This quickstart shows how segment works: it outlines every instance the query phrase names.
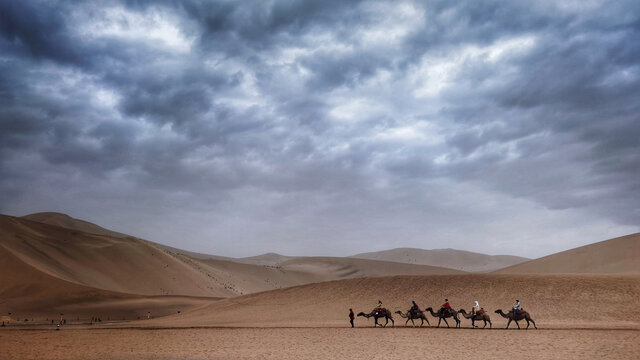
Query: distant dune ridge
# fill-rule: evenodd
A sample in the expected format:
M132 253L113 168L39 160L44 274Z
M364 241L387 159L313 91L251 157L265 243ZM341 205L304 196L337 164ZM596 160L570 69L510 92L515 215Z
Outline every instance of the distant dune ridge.
M230 261L226 258L186 252L110 231L93 224L71 218L63 214L41 213L20 218L0 215L0 248L34 271L70 283L97 289L121 293L151 296L156 295L178 295L204 297L227 297L315 282L355 277L410 274L451 274L457 271L442 268L343 258L298 258L273 266L255 264L264 260L259 257ZM3 276L0 280L0 287L7 285ZM119 236L110 236L112 232Z
M345 308L368 311L379 298L394 310L406 310L413 299L423 307L437 307L447 296L455 307L469 307L475 299L488 309L509 307L516 296L543 322L562 327L569 321L576 326L640 327L640 233L613 239L510 266L527 259L509 256L493 256L449 249L439 250L401 249L361 254L346 258L328 257L294 257L271 253L239 259L189 252L118 233L60 213L37 213L22 218L0 215L0 306L28 316L48 316L62 312L84 317L97 313L115 318L132 319L145 316L149 310L156 316L176 315L146 323L153 326L274 326L342 325ZM463 271L487 272L505 263L507 267L490 274L470 274ZM504 325L497 314L491 314L493 320ZM357 323L369 324L360 318Z
M640 274L640 233L636 233L576 248L519 264L496 271L498 273L520 274L529 273L568 273L583 274L587 273L610 274Z
M466 251L451 249L438 249L428 250L412 248L397 248L389 250L357 254L351 257L365 259L389 261L404 263L436 266L449 268L469 272L489 272L509 266L524 262L531 259L522 257L507 255L488 255Z
M130 237L128 235L106 229L98 225L82 220L74 218L66 214L54 212L41 212L23 216L22 218L25 219L74 230L77 230L91 234L104 235L115 237Z

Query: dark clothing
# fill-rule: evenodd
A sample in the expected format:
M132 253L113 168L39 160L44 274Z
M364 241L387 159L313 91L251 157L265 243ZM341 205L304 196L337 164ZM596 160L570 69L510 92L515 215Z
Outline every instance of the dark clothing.
M354 320L355 316L352 310L351 309L349 313L350 322L352 329L354 326Z

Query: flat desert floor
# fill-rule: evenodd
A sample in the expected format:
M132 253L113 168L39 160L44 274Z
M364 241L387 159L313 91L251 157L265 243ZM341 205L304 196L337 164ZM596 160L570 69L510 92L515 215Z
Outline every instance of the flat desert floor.
M405 359L416 358L439 359L640 359L640 330L573 330L569 329L511 330L498 330L414 328L272 328L125 329L84 329L67 327L60 332L51 329L27 330L12 329L0 331L0 358L5 359L266 359Z

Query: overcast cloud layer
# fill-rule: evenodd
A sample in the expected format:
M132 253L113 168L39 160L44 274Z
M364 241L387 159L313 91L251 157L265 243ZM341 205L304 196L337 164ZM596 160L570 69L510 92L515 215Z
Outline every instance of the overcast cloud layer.
M247 256L269 251L295 255L347 255L396 247L452 248L535 257L640 230L640 4L636 1L391 1L387 2L307 1L46 1L2 0L0 6L0 212L13 215L56 210L117 230L185 249L232 256Z

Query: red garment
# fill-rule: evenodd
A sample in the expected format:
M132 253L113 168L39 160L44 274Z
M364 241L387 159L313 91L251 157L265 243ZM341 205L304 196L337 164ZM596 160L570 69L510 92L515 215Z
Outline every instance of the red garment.
M442 307L448 309L450 309L451 308L449 302L447 302L443 304Z

